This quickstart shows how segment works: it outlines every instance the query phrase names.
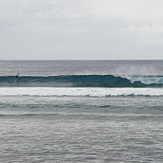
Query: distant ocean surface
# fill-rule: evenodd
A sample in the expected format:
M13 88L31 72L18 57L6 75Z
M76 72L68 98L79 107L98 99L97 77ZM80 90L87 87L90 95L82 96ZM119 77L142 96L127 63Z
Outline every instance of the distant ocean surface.
M55 60L53 61L0 61L0 117L1 121L0 130L0 162L8 163L13 162L43 163L78 162L115 162L156 163L163 163L163 60L129 60L93 61L81 60L74 61Z

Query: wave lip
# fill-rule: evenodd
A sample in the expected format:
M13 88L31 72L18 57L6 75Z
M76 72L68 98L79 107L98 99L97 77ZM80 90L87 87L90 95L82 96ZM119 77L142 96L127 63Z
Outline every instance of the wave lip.
M48 77L40 76L22 76L18 78L17 78L14 76L1 76L0 79L0 87L142 87L140 88L147 87L163 87L163 83L162 82L154 83L144 83L141 81L133 81L124 77L109 75L62 75L60 76L46 76ZM161 76L159 81L163 80Z
M0 96L56 96L60 97L65 96L79 96L84 97L88 96L93 97L101 97L120 96L163 96L163 89L161 88L89 88L65 88L43 87L2 87L4 88L0 88Z

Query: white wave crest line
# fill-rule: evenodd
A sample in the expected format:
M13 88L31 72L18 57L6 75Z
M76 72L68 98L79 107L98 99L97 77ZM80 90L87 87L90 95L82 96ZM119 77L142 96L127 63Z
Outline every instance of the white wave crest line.
M60 88L42 87L3 87L1 88L0 89L0 96L90 96L97 97L116 96L131 96L129 95L138 96L163 96L163 88Z

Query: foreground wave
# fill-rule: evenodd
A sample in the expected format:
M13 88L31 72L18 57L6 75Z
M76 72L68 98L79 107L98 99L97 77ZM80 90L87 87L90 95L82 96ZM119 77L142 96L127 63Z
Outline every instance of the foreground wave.
M60 96L58 97L66 96L70 96L70 97L75 96L88 97L86 96L93 97L101 97L120 96L150 96L148 97L157 96L163 96L163 89L161 88L62 88L44 87L2 87L4 88L0 88L0 96Z
M118 76L108 75L70 75L66 76L63 75L59 76L50 76L46 77L42 76L22 76L18 78L14 76L0 76L0 87L142 87L140 88L147 87L163 87L163 76L138 76L140 77L134 76L127 78Z

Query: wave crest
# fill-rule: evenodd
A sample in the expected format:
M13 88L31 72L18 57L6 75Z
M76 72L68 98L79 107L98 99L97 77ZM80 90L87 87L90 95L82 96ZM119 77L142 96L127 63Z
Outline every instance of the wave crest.
M46 77L42 76L21 76L18 78L17 78L14 76L1 76L0 79L0 86L3 87L50 87L142 87L162 87L163 85L163 83L160 82L156 83L144 83L141 81L133 81L124 77L109 75L71 75L65 76L67 75L62 75L60 76L50 76ZM159 81L163 80L161 76Z
M48 96L46 97L55 96L61 97L65 96L69 97L73 96L88 97L107 97L124 96L122 97L130 96L134 97L135 96L141 96L150 97L159 96L163 96L163 89L161 88L80 88L63 88L45 87L3 87L4 88L0 88L0 96Z

